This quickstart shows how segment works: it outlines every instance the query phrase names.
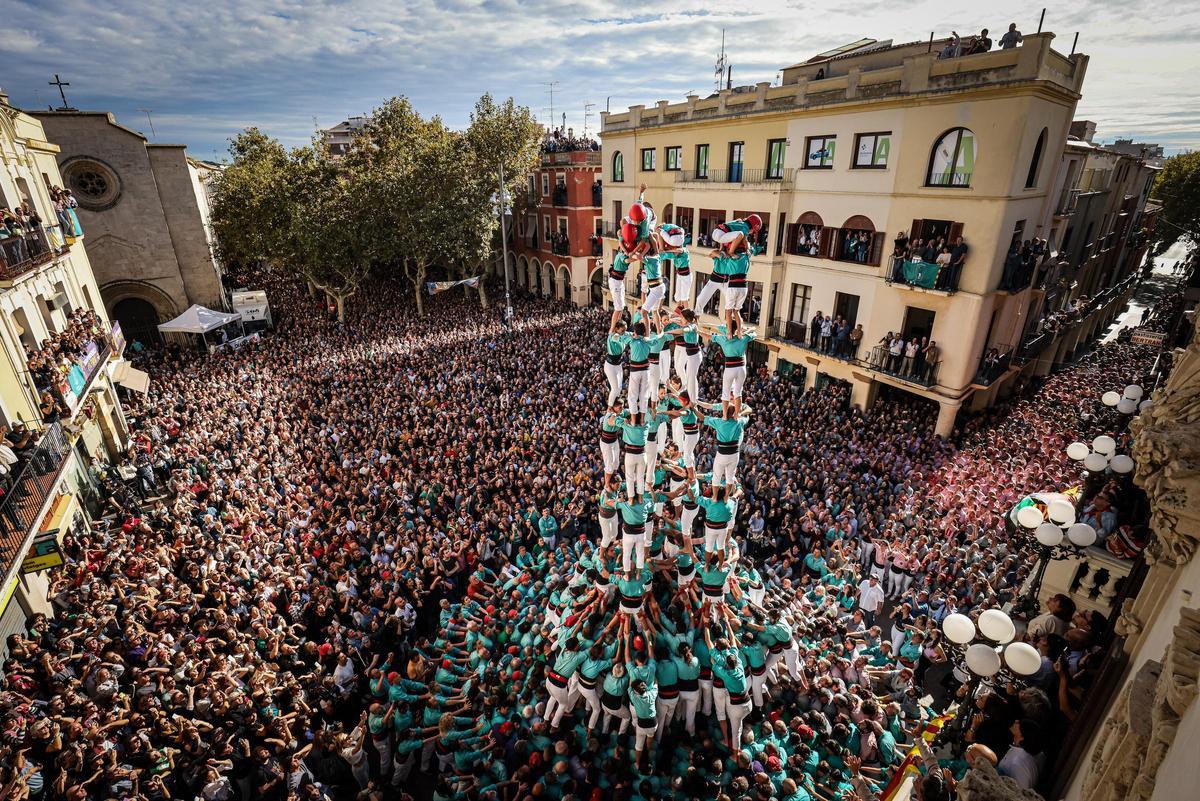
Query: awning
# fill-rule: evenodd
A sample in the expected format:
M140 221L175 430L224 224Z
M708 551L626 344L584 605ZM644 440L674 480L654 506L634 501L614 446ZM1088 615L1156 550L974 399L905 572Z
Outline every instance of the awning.
M135 368L128 362L123 360L114 364L112 377L114 381L131 390L144 394L148 393L150 378L147 373Z
M206 333L241 319L241 315L237 313L225 313L209 309L198 304L194 304L176 318L158 326L159 331L165 333Z

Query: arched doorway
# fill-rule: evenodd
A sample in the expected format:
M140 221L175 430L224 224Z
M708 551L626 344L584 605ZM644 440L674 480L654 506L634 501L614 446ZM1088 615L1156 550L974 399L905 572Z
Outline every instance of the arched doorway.
M528 265L527 276L527 288L530 293L535 295L538 294L539 279L538 277L540 265L537 259L533 259Z
M117 302L112 309L111 316L119 322L125 339L129 343L139 341L146 346L161 344L162 337L157 327L161 320L155 307L147 300L137 297L128 297Z
M605 296L606 286L604 269L598 266L592 272L589 280L590 292L590 301L592 305L603 307L605 303Z
M516 261L516 269L514 273L514 280L517 285L523 288L527 286L527 278L528 262L525 256L521 254Z
M568 268L564 265L560 265L558 271L558 277L556 291L556 297L560 300L565 301L570 299L570 281Z
M541 292L542 296L548 298L552 297L554 293L553 284L552 265L548 262L542 263L542 269Z

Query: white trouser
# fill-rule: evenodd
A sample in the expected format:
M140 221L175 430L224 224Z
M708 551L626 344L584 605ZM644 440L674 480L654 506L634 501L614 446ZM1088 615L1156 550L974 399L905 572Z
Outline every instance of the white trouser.
M754 706L760 709L763 705L763 692L766 682L766 673L758 675L751 674L748 678L750 679L750 687Z
M663 735L673 719L679 699L679 695L675 697L666 699L660 697L656 699L656 713L657 725L655 736L655 741L661 741Z
M685 432L683 436L683 443L681 449L685 467L694 468L696 463L694 454L699 442L699 432L689 434Z
M615 710L603 705L604 721L603 729L607 731L610 721L615 720L620 720L619 733L623 734L628 728L630 721L630 713L627 707L621 706Z
M698 310L703 310L711 298L719 290L723 290L727 285L725 281L720 282L709 280L700 291L695 304L694 308Z
M659 380L661 384L665 384L669 382L671 374L672 358L673 358L670 344L664 346L660 352L658 361L659 365Z
M707 679L701 678L699 681L701 701L701 708L704 715L708 716L712 714L714 705L714 696L715 688L711 678Z
M627 403L630 413L634 414L645 413L647 409L647 403L649 395L649 382L648 369L630 370L627 397Z
M798 681L800 678L799 657L798 646L794 638L790 645L786 647L783 653L783 660L789 674L794 681Z
M703 354L700 350L693 354L688 354L685 350L676 361L676 371L680 378L684 389L693 401L699 400L698 375L703 358Z
M615 279L610 276L607 280L610 293L612 298L614 309L619 310L623 309L626 303L625 296L626 291L624 279Z
M622 552L621 557L622 571L629 571L634 563L639 571L644 567L646 546L644 533L629 534L623 525L622 540Z
M610 443L601 441L600 446L604 468L604 472L607 474L615 473L619 468L620 460L620 445L618 440Z
M735 744L734 747L741 743L742 737L742 725L745 718L751 713L751 702L748 700L739 704L726 703L726 716L729 722L729 727L731 743Z
M671 420L670 432L671 434L671 440L682 450L684 442L684 431L681 417L676 417Z
M679 698L685 729L689 735L695 735L695 719L700 697L700 691L696 690L690 691L681 691Z
M579 688L579 693L584 702L589 715L587 726L589 732L594 731L600 719L602 711L600 700L599 685L589 688L580 683Z
M676 273L674 277L674 293L671 300L676 304L685 303L690 303L693 283L693 278L694 274L689 271L687 275L682 275Z
M543 718L549 722L552 727L557 727L568 708L569 687L559 687L548 678L545 685L548 693L548 698L546 702Z
M604 372L609 385L609 391L607 405L611 407L620 395L624 379L623 368L623 364L612 364L606 360L604 363Z
M712 482L713 486L725 486L736 482L736 472L740 457L740 452L732 454L716 454L713 461Z
M729 692L723 687L713 685L712 690L712 701L716 714L718 720L726 720L728 713Z
M616 540L619 532L619 517L615 514L609 517L599 517L599 521L601 532L600 550L603 550Z
M727 367L723 369L721 400L728 401L741 397L743 387L746 377L746 367L743 365L731 368Z
M658 392L664 380L669 377L661 373L660 368L660 363L658 359L658 354L651 353L649 359L647 370L647 409L651 409L656 407L658 400Z
M747 287L743 285L739 287L729 287L726 284L727 288L723 292L723 308L726 310L740 310L744 304L747 297Z
M658 725L643 726L640 720L637 720L635 715L635 733L636 735L634 752L642 752L645 748L653 739ZM631 710L631 715L635 714Z
M646 468L645 453L636 453L626 452L624 459L625 477L627 484L627 493L638 499L640 499L646 488Z
M393 755L393 763L391 784L393 788L399 787L407 781L416 763L417 752L415 750L410 752L402 758L398 752ZM365 786L365 781L360 783Z
M659 448L659 442L657 438L657 432L655 432L655 439L647 438L644 454L646 469L646 476L645 481L652 482Z
M681 529L683 537L690 538L693 536L694 528L694 522L699 512L699 506L691 508L683 506L680 513Z
M649 312L657 310L661 305L664 299L666 292L666 284L661 282L655 286L649 288L644 305L644 309Z
M706 554L715 550L724 551L728 540L729 527L728 523L720 524L716 524L707 521L705 522L704 545Z

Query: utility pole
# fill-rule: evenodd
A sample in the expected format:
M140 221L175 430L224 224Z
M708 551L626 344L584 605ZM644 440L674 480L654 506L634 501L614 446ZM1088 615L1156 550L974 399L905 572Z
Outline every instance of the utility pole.
M551 128L553 129L553 124L555 120L554 115L554 106L553 104L555 87L559 85L559 81L555 80L556 81L544 82L542 84L548 88L550 103L549 109Z
M502 239L502 253L505 284L505 319L506 325L511 325L513 314L510 292L510 283L506 227L505 223L506 199L503 166L502 162L498 164L499 186L499 192L498 197L500 213L500 220Z
M592 112L591 110L595 108L595 104L591 103L586 103L584 107L584 117L583 138L587 138L590 117Z
M152 136L152 139L156 140L157 138L155 130L153 124L151 115L152 109L146 108L139 108L138 110L144 113L147 117Z

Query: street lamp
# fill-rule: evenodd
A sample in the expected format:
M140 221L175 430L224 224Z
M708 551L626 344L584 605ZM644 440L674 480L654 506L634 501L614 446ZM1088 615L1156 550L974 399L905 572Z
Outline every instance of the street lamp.
M1027 537L1031 538L1038 562L1035 570L1022 597L1014 603L1013 610L1028 618L1036 614L1039 608L1038 597L1049 562L1079 557L1085 549L1092 546L1098 539L1096 530L1089 524L1076 521L1076 507L1067 501L1058 498L1049 502L1045 516L1037 506L1025 506L1017 512L1017 521Z
M942 630L949 643L949 657L954 667L954 675L968 687L953 721L942 729L938 740L958 753L965 749L965 737L972 714L970 707L980 687L985 684L995 684L1006 680L1020 682L1033 675L1041 668L1041 654L1028 643L1013 641L1016 635L1015 624L1009 615L998 609L987 609L980 613L977 622L962 613L951 613L942 622Z

